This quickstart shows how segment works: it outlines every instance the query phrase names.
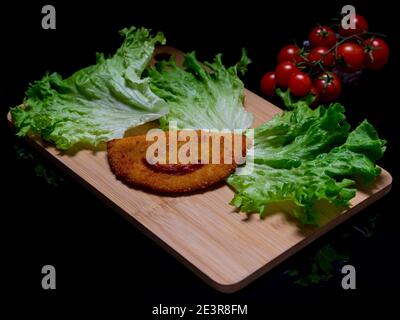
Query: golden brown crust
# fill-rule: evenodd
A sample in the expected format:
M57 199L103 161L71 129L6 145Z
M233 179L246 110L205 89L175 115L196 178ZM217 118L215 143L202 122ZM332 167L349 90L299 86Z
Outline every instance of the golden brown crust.
M170 174L153 170L143 160L146 155L146 149L154 142L146 141L146 135L136 136L113 140L107 143L108 158L110 166L115 175L123 181L131 185L139 186L163 193L180 193L189 192L206 188L226 178L236 167L236 163L228 164L205 164L194 171L185 174L177 175Z

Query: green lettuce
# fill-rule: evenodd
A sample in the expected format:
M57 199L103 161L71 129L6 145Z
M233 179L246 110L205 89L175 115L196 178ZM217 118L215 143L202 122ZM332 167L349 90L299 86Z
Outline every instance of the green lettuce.
M143 72L152 56L156 43L164 43L165 39L162 33L151 36L150 31L144 28L137 29L133 27L119 31L125 38L123 44L111 58L105 58L103 54L98 54L96 64L78 71L68 78L64 79L56 73L46 75L43 79L32 84L26 94L24 105L10 110L19 136L30 134L40 135L43 139L54 143L58 149L68 149L78 144L90 147L96 147L99 143L123 136L126 130L139 125L159 118L167 113L167 106L165 102L151 91L148 78L140 78Z
M245 212L258 213L263 217L266 213L266 209L270 204L286 201L292 201L296 206L292 213L302 224L318 224L319 215L316 209L316 203L320 200L324 199L337 206L347 206L356 193L356 180L365 183L370 183L380 174L380 168L374 164L384 154L386 141L379 138L373 126L365 120L353 131L349 132L350 125L345 121L344 109L338 102L327 107L321 106L314 110L310 109L305 101L290 104L289 111L284 112L262 125L256 128L254 134L254 155L248 155L248 161L254 160L254 169L252 173L247 175L232 174L226 181L236 192L231 204Z
M253 119L252 114L246 111L243 106L244 94L244 85L238 76L238 72L243 74L250 61L243 49L241 60L235 65L227 68L222 64L221 53L216 56L213 63L204 63L208 71L197 61L194 52L186 54L184 58L184 68L178 67L173 56L169 61L159 61L154 68L147 68L152 91L167 102L169 106L169 113L160 119L161 129L167 129L171 121L176 121L177 129L245 129L250 127Z

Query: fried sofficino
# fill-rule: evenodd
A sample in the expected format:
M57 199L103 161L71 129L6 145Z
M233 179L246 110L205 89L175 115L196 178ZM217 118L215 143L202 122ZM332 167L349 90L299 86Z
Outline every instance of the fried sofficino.
M234 171L238 164L244 163L246 151L246 139L244 135L235 133L226 133L196 130L196 131L185 130L164 132L158 129L157 135L140 135L113 140L107 143L108 160L112 170L118 178L129 185L142 187L162 193L184 193L204 189L223 180Z

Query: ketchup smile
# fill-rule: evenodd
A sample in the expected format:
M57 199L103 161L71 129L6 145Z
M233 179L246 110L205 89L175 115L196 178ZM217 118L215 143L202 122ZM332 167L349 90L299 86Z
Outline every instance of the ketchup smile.
M195 171L199 169L205 165L203 164L158 164L160 163L151 164L144 158L143 157L143 162L147 167L156 172L159 172L171 175L182 175L190 173Z

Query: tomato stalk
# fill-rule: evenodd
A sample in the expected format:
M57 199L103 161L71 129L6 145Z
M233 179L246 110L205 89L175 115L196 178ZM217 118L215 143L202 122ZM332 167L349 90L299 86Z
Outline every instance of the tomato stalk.
M314 75L319 72L313 72L313 68L314 70L318 66L317 70L322 70L324 73L326 70L323 61L328 55L334 51L335 51L335 55L337 55L337 48L342 44L349 40L356 38L361 41L363 35L368 35L386 37L386 35L378 33L372 32L364 31L360 33L359 33L346 37L344 37L335 43L335 45L331 47L328 51L323 54L321 54L321 58L317 61L311 63L310 71L309 73L310 75ZM306 57L305 60L307 60L308 61Z

